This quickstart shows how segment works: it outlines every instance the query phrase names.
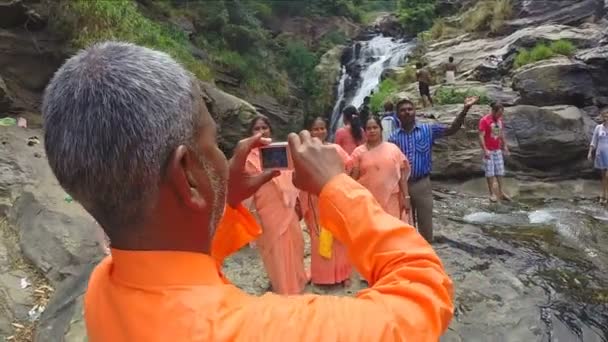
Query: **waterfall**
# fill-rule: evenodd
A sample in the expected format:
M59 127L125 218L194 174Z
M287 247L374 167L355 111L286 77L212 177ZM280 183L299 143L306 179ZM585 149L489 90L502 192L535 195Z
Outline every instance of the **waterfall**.
M415 42L404 40L400 40L382 35L378 35L367 41L358 41L353 44L353 58L343 66L339 82L336 101L332 114L330 126L330 130L333 134L337 128L342 126L340 102L345 99L345 105L352 105L359 107L363 102L364 98L378 87L382 73L385 69L402 65L408 55L415 46ZM349 73L347 65L351 65L360 71L355 74ZM351 89L347 89L348 83L356 85ZM358 43L360 46L360 50L356 52Z

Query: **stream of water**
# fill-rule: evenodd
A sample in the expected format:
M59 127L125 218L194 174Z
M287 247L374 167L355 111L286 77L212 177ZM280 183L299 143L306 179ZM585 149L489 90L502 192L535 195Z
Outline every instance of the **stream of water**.
M330 131L333 132L338 128L342 126L341 114L342 104L343 100L345 105L353 105L358 107L362 104L365 97L370 95L372 91L376 90L380 82L382 72L388 68L395 67L403 64L411 51L416 45L411 41L405 40L401 40L381 35L378 35L367 41L359 41L354 43L351 48L353 49L352 58L347 64L353 64L357 65L360 72L355 75L350 75L345 66L343 66L338 85L335 105L332 113ZM346 84L354 84L352 88L347 89Z

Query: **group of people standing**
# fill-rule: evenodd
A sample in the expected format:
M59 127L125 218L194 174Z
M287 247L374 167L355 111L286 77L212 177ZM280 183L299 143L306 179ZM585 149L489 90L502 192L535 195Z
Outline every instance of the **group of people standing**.
M336 149L344 164L344 172L368 189L382 208L393 216L418 227L419 233L430 243L433 238L432 216L433 204L432 188L430 181L432 144L435 140L456 133L461 126L468 111L479 99L472 97L465 101L464 108L451 125L432 123L417 123L414 103L408 100L400 100L394 107L392 103L384 105L386 109L396 108L397 112L386 112L383 118L375 115L366 116L366 121L361 121L361 115L355 106L346 106L342 113L344 126L335 131L335 143L328 142L328 125L324 118L318 117L311 122L309 129L312 136ZM261 187L249 201L248 206L257 217L263 229L263 233L256 243L274 292L282 294L300 294L309 281L318 285L350 284L352 270L344 246L319 224L319 202L316 196L296 190L292 182L292 170L282 170L281 174ZM251 121L250 134L262 133L264 137L272 138L272 126L265 116L257 116ZM304 240L299 221L304 219L311 242L311 270L307 271L304 264ZM263 172L259 159L259 150L253 150L247 160L246 172L252 176Z

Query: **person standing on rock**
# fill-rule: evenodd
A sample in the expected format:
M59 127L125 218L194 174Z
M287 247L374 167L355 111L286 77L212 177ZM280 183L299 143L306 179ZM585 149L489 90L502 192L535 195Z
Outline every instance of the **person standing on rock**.
M433 101L430 93L431 75L427 69L423 67L422 63L418 62L420 63L416 63L416 70L417 68L416 74L417 80L419 84L419 91L422 101L424 107L433 106Z
M588 159L592 160L595 153L594 167L600 171L602 184L602 194L600 197L600 204L608 204L608 109L602 115L603 123L596 126L592 138L588 154Z
M262 227L262 235L256 240L256 247L259 252L274 293L289 295L301 293L310 279L310 274L305 270L304 259L304 243L303 234L296 209L296 205L298 201L299 191L293 184L292 179L293 170L281 170L279 175L260 187L253 197L253 203ZM252 137L259 133L265 138L271 138L272 132L272 127L268 118L264 116L255 116L250 123L249 132ZM259 175L264 173L260 160L260 149L256 148L251 151L247 157L245 169L245 174L251 176Z
M450 56L448 62L445 67L446 71L446 76L445 74L446 80L446 84L451 85L455 84L455 75L457 70L457 66L454 62L454 57Z
M278 173L268 172L248 177L245 172L246 158L252 149L271 142L259 133L238 143L231 160L227 161L217 144L217 127L205 104L198 80L167 54L127 43L107 42L93 45L70 58L54 75L45 91L42 107L45 136L44 143L49 165L59 182L100 224L110 237L113 252L96 266L89 280L83 306L88 338L90 342L163 341L349 341L438 341L453 317L453 285L438 256L411 226L384 212L366 189L344 173L344 167L336 149L312 138L308 131L288 135L289 147L295 170L293 182L301 190L319 196L320 223L346 245L351 261L370 286L352 298L319 295L285 296L269 293L262 296L250 295L230 283L220 270L224 259L261 233L261 229L241 203Z
M465 99L463 111L457 116L450 126L437 123L417 123L416 118L416 111L414 103L408 99L401 99L396 106L400 124L399 129L392 134L388 141L397 145L406 156L411 166L411 173L408 181L410 198L414 222L420 234L431 244L433 237L433 226L432 222L433 208L433 199L430 175L432 168L432 146L435 140L452 135L460 129L469 110L478 101L478 97L469 97Z
M505 138L503 118L504 106L499 102L495 102L491 104L491 113L486 115L479 120L479 141L482 149L484 169L490 196L490 201L495 202L499 199L510 201L510 198L503 192L503 178L505 174L504 160L503 153L508 156L509 152Z

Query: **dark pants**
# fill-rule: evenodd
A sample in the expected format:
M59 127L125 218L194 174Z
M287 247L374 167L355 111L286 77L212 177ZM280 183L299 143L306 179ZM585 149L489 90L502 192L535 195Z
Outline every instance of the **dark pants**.
M422 97L426 96L430 98L430 90L429 85L423 82L419 82L419 90L421 97Z
M433 227L432 223L433 209L433 198L431 182L428 176L417 180L409 182L409 193L411 202L413 219L419 233L424 237L427 242L431 243L433 238Z

